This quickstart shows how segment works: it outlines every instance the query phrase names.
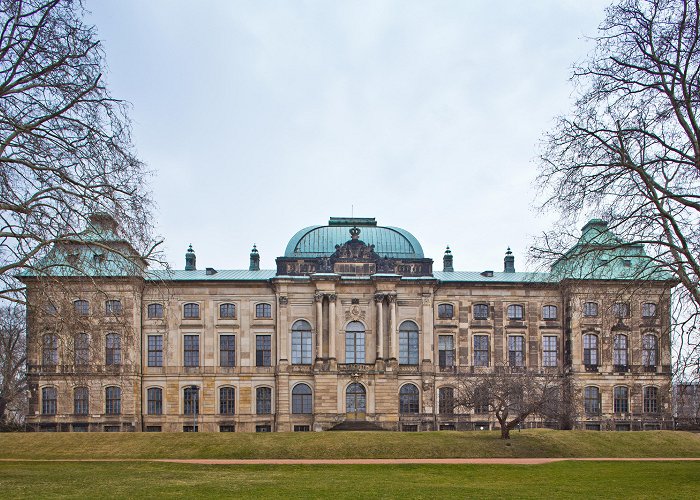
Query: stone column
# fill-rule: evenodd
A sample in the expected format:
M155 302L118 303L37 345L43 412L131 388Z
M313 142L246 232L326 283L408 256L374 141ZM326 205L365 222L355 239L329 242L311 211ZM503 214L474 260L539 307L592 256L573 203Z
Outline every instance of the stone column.
M390 357L394 359L398 359L398 337L396 321L397 297L395 294L389 294L388 297L390 309L390 330L389 334L390 350Z
M384 353L383 339L384 335L383 306L384 298L384 294L376 293L374 297L376 303L377 315L377 359L383 359Z
M323 302L324 294L321 292L315 292L314 299L316 303L316 340L314 348L315 348L315 358L320 359L323 353L322 346L323 325L322 320L323 322Z
M277 318L277 335L278 343L277 341L278 356L280 360L288 361L288 349L287 320L286 308L288 301L287 296L280 296L278 297ZM253 356L254 356L254 345L255 339L251 340ZM252 364L255 365L255 359L253 358Z
M328 294L329 308L329 359L336 359L336 344L335 346L336 338L336 306L336 294Z

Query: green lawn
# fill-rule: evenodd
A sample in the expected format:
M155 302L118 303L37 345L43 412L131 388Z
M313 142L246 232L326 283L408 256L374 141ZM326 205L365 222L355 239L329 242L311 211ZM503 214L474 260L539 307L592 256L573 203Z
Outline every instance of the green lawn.
M378 432L264 433L0 433L0 458L27 459L80 458L359 458L544 457L700 457L700 434L667 431L617 432L529 430L513 433L510 441L500 440L498 432L454 432L450 431L414 433Z
M127 498L163 497L174 498L209 498L232 497L259 498L331 498L335 500L365 498L605 498L675 498L684 499L697 498L700 487L700 462L563 462L540 465L405 465L226 466L122 462L99 463L75 462L0 462L0 489L3 498L72 498L76 497Z

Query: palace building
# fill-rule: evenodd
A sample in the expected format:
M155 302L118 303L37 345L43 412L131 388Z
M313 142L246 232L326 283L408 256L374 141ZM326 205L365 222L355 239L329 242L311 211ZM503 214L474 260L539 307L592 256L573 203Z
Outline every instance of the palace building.
M273 270L260 270L258 250L253 246L248 270L198 269L191 245L186 254L185 270L149 270L107 214L96 214L76 242L56 245L38 269L20 276L28 291L28 374L31 392L28 426L41 431L109 431L220 432L318 431L336 428L377 428L408 431L490 429L498 424L486 408L457 409L451 404L458 384L505 365L542 373L557 373L565 383L564 395L574 412L569 427L594 430L635 430L671 428L670 388L671 370L669 304L673 279L656 271L641 245L628 244L612 233L604 221L592 220L583 227L580 240L545 273L517 272L511 250L505 254L502 271L455 271L449 246L439 271L424 253L418 240L405 229L379 225L374 218L331 218L327 225L306 227L292 237ZM534 415L527 422L527 426L559 426Z

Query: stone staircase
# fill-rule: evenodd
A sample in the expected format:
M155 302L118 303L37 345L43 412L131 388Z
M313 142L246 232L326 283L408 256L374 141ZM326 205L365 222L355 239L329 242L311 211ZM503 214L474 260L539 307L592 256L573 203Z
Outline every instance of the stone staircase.
M346 420L328 429L331 431L384 431L384 429L378 425L372 422L360 420Z

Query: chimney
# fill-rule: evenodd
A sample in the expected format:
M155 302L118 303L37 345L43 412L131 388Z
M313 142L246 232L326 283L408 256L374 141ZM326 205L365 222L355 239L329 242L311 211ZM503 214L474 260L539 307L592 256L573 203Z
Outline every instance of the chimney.
M514 257L510 248L511 247L508 247L505 258L504 259L504 272L507 273L515 273L514 258Z
M255 244L254 244L250 254L250 261L249 270L252 271L259 271L260 269L260 257L257 249Z
M191 244L190 244L185 256L186 258L185 270L188 271L192 271L196 270L196 257L193 249Z
M453 257L450 249L447 245L444 255L443 260L443 271L446 272L452 272L454 271L453 262Z

